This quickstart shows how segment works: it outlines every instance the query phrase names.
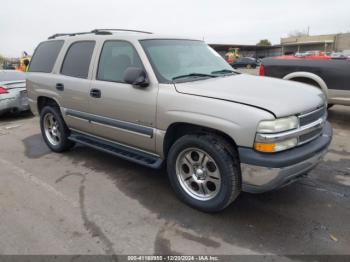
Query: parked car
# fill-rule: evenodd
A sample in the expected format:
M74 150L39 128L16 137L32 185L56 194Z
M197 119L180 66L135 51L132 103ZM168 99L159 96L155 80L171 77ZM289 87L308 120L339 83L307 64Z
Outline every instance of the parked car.
M231 66L234 68L255 68L259 65L256 59L248 57L244 57L233 61L233 63L231 63Z
M347 55L346 57L342 52L332 52L330 56L332 59L347 59Z
M25 78L25 74L21 72L10 70L0 70L0 115L5 114L3 113L10 112L15 113L29 110L29 106L28 101L26 89Z
M3 64L2 69L7 70L14 70L17 68L12 64Z
M267 76L300 82L315 86L321 90L328 99L329 107L334 104L345 105L350 105L350 61L345 59L316 60L300 59L280 59L271 58L267 59L264 59L260 68L260 75Z
M112 30L95 30L89 33L57 34L39 44L35 51L29 69L27 84L30 106L33 112L40 115L40 123L43 139L53 152L62 152L68 150L77 142L151 168L158 168L166 163L169 180L177 196L186 203L202 211L213 212L222 210L235 200L241 191L256 193L277 189L290 183L303 176L315 166L326 152L332 136L331 126L326 120L326 103L324 95L319 89L299 83L242 74L235 72L220 55L202 41L190 39L181 39L143 32L116 33Z
M341 53L346 57L348 58L346 59L350 59L350 50L345 50Z

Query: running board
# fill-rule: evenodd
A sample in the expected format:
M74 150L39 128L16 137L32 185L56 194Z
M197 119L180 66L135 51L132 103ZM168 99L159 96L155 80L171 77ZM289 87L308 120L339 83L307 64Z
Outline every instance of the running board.
M76 132L72 132L68 139L73 141L93 148L116 156L126 160L140 164L148 167L155 168L160 168L162 164L163 160L157 156L135 149L131 148L118 144L117 144L97 138Z

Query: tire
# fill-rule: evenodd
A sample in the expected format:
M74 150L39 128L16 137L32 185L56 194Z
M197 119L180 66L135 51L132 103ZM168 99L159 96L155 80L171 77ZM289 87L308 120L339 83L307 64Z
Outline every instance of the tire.
M41 132L44 140L47 145L52 151L60 153L68 150L76 144L68 139L70 132L63 119L60 111L57 106L46 106L41 110L40 117L40 122ZM52 121L51 129L49 122Z
M239 162L236 151L223 139L219 136L208 134L195 134L191 135L186 135L180 138L171 146L167 159L167 172L171 185L179 199L191 206L205 212L218 212L222 210L235 200L241 191L241 175ZM198 162L196 162L197 158L192 158L195 156L194 152L198 154ZM202 154L207 154L205 159ZM191 165L190 161L195 164Z

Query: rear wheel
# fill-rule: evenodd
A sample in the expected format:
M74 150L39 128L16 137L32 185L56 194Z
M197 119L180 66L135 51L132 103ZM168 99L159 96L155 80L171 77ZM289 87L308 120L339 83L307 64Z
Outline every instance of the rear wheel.
M68 138L70 133L68 128L65 123L61 115L59 108L55 106L46 106L41 110L40 117L40 123L42 135L44 140L50 149L55 152L62 152L67 150L74 146L74 142L70 141Z
M167 161L168 175L172 186L178 197L186 203L200 210L207 212L216 212L221 210L228 206L239 194L241 189L241 177L238 159L234 151L227 148L227 144L222 138L211 135L185 135L178 140L171 148L169 152Z

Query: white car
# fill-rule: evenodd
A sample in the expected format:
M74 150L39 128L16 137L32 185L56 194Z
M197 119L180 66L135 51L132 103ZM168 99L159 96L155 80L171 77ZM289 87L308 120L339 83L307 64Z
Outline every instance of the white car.
M0 115L8 112L15 113L29 110L28 100L27 95L25 79L25 73L20 72L12 70L0 70Z

